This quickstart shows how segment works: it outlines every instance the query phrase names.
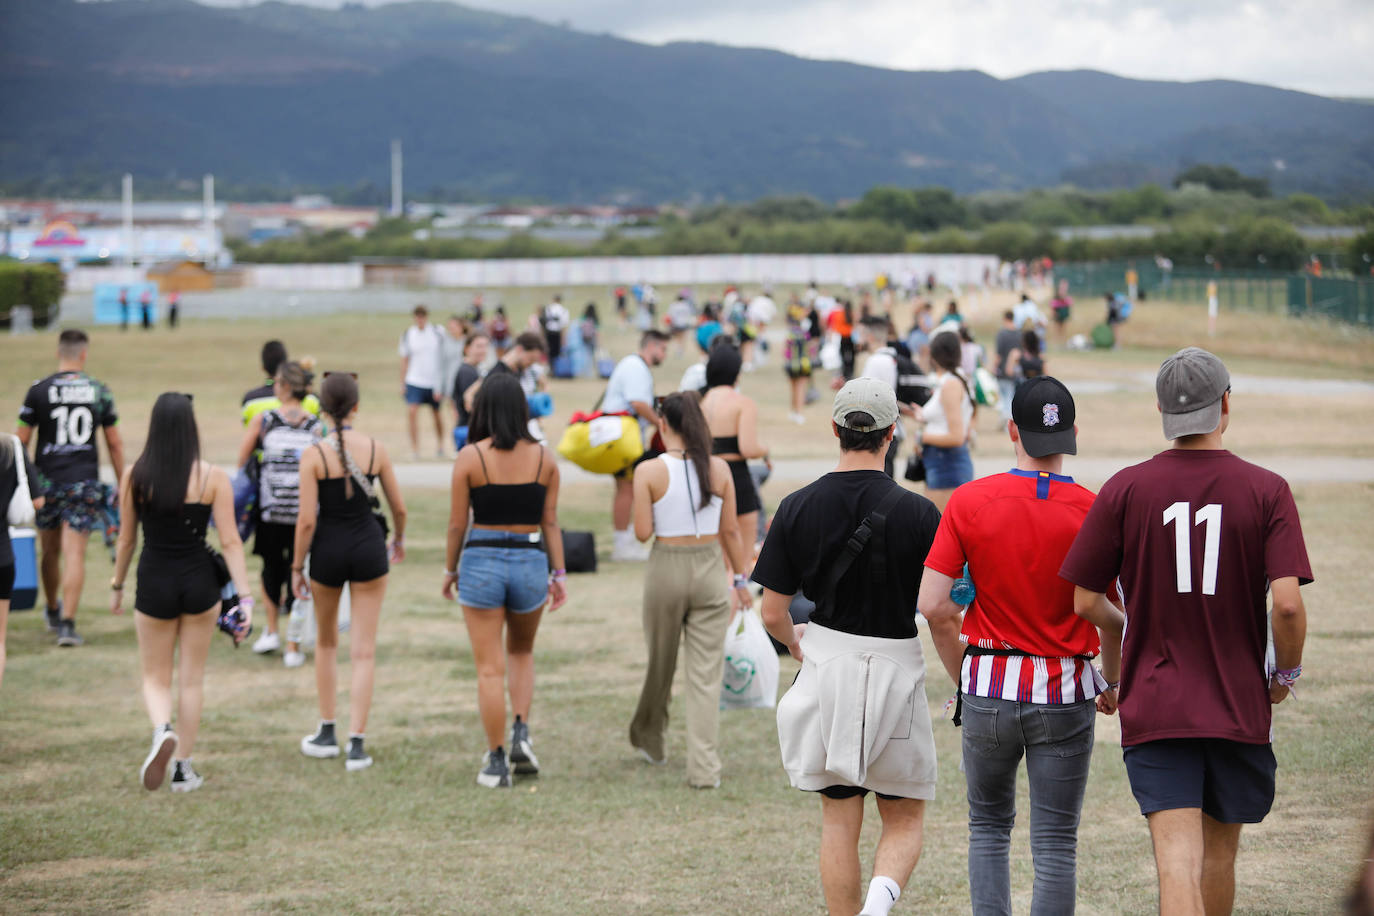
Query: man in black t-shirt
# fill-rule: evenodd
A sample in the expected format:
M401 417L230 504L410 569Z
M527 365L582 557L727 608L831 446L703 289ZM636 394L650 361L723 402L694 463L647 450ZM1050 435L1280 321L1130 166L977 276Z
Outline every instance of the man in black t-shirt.
M915 618L922 568L939 524L939 513L928 499L903 489L882 471L899 415L893 386L877 379L859 378L849 382L835 395L832 429L842 449L837 469L781 501L751 578L764 588L762 612L767 629L803 664L795 682L778 704L777 721L784 765L793 786L822 795L821 877L829 911L887 915L919 858L925 801L934 797L936 773L933 737L924 688L925 668ZM866 900L861 895L858 847L866 793L875 790L883 825ZM818 605L807 624L793 626L787 609L798 590ZM847 548L863 522L870 534L857 554Z
M41 572L49 631L58 633L58 646L81 646L74 622L84 582L85 553L91 531L103 525L109 494L99 478L99 454L95 435L97 428L103 432L116 481L123 473L123 445L116 426L118 418L109 388L84 373L89 339L83 330L64 330L58 338L58 371L30 387L19 414L18 437L26 448L37 430L34 464L38 474L38 491L47 501L36 517L42 551Z
M461 449L467 442L467 428L470 423L471 409L466 397L467 391L482 378L481 364L486 360L490 342L486 334L478 332L472 334L464 341L462 351L462 361L455 375L454 386L450 393L456 412L455 447Z

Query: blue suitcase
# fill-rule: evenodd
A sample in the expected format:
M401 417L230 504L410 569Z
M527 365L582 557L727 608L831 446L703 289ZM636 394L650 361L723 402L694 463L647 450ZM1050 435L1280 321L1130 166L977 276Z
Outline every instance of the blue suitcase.
M11 610L25 610L33 608L36 604L38 589L38 574L36 558L36 531L30 528L8 528L15 560L15 579L11 597Z

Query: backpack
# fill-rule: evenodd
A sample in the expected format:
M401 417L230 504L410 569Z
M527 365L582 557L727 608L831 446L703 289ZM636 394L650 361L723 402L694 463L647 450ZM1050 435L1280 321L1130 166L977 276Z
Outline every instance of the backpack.
M925 383L927 379L918 366L909 356L903 355L900 351L894 350L894 358L896 363L898 376L896 390L896 398L899 403L916 404L925 404L931 396L931 390Z

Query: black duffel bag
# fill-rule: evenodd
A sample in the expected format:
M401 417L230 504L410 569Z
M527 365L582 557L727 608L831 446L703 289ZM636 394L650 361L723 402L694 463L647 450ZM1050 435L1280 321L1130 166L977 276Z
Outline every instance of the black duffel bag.
M597 569L597 557L593 532L562 530L565 567L569 573L594 573Z

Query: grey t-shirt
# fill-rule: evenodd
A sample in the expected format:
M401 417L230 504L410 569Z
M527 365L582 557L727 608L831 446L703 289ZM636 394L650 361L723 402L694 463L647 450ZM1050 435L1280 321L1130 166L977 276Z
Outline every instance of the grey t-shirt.
M997 356L996 370L995 375L999 378L1011 378L1006 369L1007 358L1011 351L1019 347L1021 343L1021 333L1014 329L1004 328L999 330L995 339L995 344Z

